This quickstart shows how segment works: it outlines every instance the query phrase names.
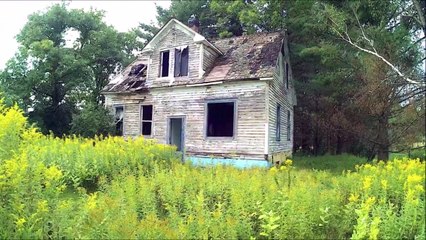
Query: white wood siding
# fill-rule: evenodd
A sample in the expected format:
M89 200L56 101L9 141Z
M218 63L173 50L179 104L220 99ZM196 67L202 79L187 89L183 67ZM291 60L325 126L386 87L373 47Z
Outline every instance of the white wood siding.
M268 95L269 103L268 107L269 117L269 155L274 155L277 153L284 153L287 155L291 155L293 146L293 122L294 116L293 107L295 103L294 94L294 88L292 80L291 66L289 60L287 43L284 41L285 53L285 57L280 53L278 65L279 69L275 72L273 80L270 82ZM281 122L280 141L276 141L277 104L281 104ZM287 89L285 85L285 65L286 61L289 65L289 88ZM287 110L290 110L290 141L288 141L287 127L289 123L287 121Z
M246 158L253 159L264 159L266 134L265 127L267 117L266 108L266 99L267 83L262 81L237 81L217 85L190 87L175 87L154 89L146 95L114 95L108 96L107 104L111 106L115 104L122 104L125 106L124 121L124 135L129 136L140 136L140 105L152 104L154 109L153 118L153 138L157 139L160 143L166 143L167 129L167 118L174 116L186 116L185 131L185 149L187 154L207 156L212 155L217 156ZM205 102L212 99L236 99L237 109L236 134L234 139L217 139L205 138Z

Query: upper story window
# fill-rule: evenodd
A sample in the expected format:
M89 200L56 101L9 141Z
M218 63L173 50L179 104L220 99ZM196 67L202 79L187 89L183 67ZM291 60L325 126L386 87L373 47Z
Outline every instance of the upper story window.
M161 51L160 54L160 69L159 76L162 77L168 77L169 75L169 69L170 51L168 50L164 51Z
M175 77L184 76L188 76L188 59L189 61L188 54L188 46L184 46L184 47L175 48L175 56L174 71L174 75Z

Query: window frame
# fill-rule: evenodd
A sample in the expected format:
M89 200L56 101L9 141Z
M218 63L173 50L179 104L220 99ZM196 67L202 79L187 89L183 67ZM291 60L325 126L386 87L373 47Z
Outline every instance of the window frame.
M123 125L122 128L122 135L117 135L120 136L124 136L125 130L124 120L125 116L125 105L123 104L113 104L112 106L114 111L113 113L114 121L114 125L116 130L116 125L117 123L115 121L116 111L117 113L116 109L119 107L122 107L123 108L123 112L122 125Z
M184 77L189 77L189 62L190 64L189 57L189 45L184 45L182 46L174 47L174 53L173 60L174 58L173 67L173 77L177 78ZM176 76L176 51L181 49L183 46L185 50L186 48L188 53L187 60L187 64L186 75L181 75L182 69L182 54L181 57L179 67L179 76ZM182 50L181 52L183 52Z
M281 121L281 106L278 102L277 104L276 111L276 116L275 133L275 140L278 142L282 141L281 140Z
M154 105L152 104L141 104L140 106L139 104L140 119L139 124L140 122L140 135L144 136L145 137L152 137L154 134ZM152 108L151 120L143 120L143 107L145 106L151 106ZM151 134L149 135L143 135L143 122L151 122Z
M287 141L291 141L291 111L289 110L287 110Z
M227 98L223 98L219 99L211 99L205 100L204 109L204 127L203 131L204 139L207 140L235 140L237 136L237 118L237 111L238 109L237 104L237 99L233 98L225 99ZM208 104L215 103L230 103L231 101L234 105L234 111L233 118L234 122L233 131L233 135L232 137L222 136L209 136L207 135L208 125Z
M169 78L170 76L171 60L171 53L170 49L162 49L164 50L160 50L160 54L159 67L158 78ZM168 75L166 76L162 76L163 66L163 53L165 52L169 52Z

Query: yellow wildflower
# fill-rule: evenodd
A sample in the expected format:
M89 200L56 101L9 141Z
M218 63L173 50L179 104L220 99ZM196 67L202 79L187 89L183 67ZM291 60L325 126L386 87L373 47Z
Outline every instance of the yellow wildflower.
M40 212L48 212L48 204L46 200L41 200L43 201L39 201L37 205L37 211Z
M391 171L393 168L393 166L389 163L388 163L385 168L386 168L387 171Z
M51 180L57 180L61 178L62 177L62 173L61 170L59 170L56 166L52 166L48 168L45 171L45 175L46 179Z
M18 228L22 228L22 227L26 222L25 218L20 218L15 222Z
M278 169L276 167L272 167L269 171L272 173L274 173L278 172Z
M388 188L388 184L387 180L381 180L381 182L382 188L386 190Z
M285 162L285 165L290 166L292 165L293 161L289 159L288 158Z
M281 166L280 169L282 171L286 171L287 169L287 167L285 166Z
M364 169L368 170L372 168L372 165L370 164L365 164L364 167Z
M375 240L378 239L379 229L379 225L381 221L379 217L374 217L372 223L371 221L370 234L369 239Z
M365 177L363 183L363 189L365 190L370 189L370 188L372 184L372 178L370 177Z
M418 184L419 185L416 185L414 189L418 192L422 193L423 191L424 193L424 187L423 186Z
M359 195L353 194L351 194L349 198L348 197L349 202L354 202L358 201L359 197Z
M95 193L91 195L90 195L87 202L87 208L90 210L94 209L95 207L96 209L96 204L97 194Z
M423 177L419 175L413 174L411 175L409 175L407 179L407 183L410 184L416 184L421 182Z
M365 204L369 206L373 205L374 204L376 199L374 198L376 197L370 197L366 200Z

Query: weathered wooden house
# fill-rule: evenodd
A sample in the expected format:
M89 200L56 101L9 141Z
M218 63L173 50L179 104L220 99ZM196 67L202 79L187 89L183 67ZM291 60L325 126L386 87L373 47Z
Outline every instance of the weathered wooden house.
M287 40L284 33L263 33L210 41L198 33L199 22L194 18L186 25L173 18L164 26L145 47L137 59L127 67L106 86L103 92L106 100L106 106L112 110L115 115L117 129L125 136L141 136L156 139L161 143L173 144L186 155L185 159L198 163L214 162L231 163L238 166L267 166L270 162L275 161L291 154L293 145L293 110L296 100L288 54Z

